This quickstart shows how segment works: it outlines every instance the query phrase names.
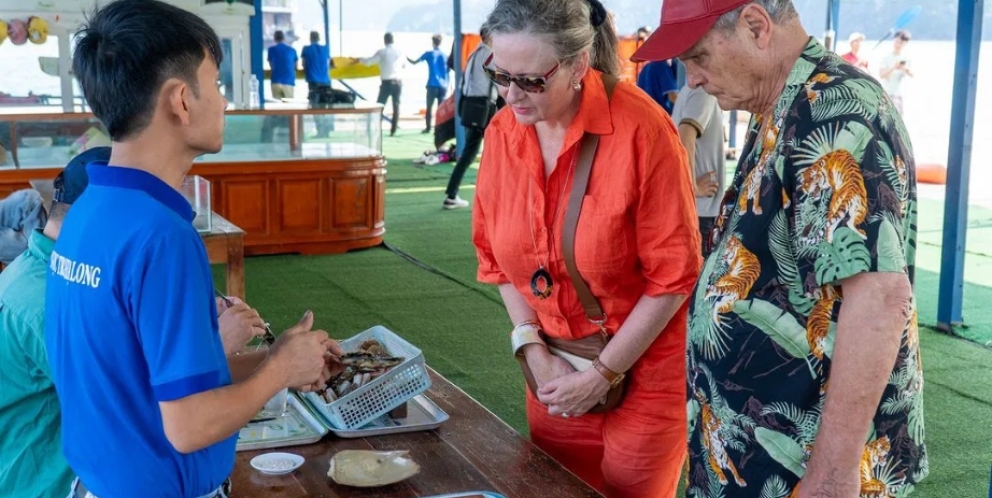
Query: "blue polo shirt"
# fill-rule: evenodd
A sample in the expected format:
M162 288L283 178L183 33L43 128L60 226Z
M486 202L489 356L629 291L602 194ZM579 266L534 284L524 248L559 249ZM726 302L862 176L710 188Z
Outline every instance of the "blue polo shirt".
M177 452L165 436L159 402L175 400L232 383L218 330L212 278L205 247L192 224L194 213L187 201L173 188L144 171L92 163L87 168L90 185L69 211L51 256L46 288L45 339L52 375L62 409L63 449L65 458L90 491L101 498L161 497L192 498L205 494L220 486L233 470L237 435L189 455Z
M326 45L312 43L304 47L302 51L303 65L305 73L305 78L308 83L326 84L330 84L329 69L329 51Z
M268 48L268 59L271 69L271 74L270 78L272 83L295 86L296 76L296 68L298 57L296 51L291 47L284 43L279 43Z
M638 78L637 85L656 101L671 116L675 105L669 100L668 96L669 92L676 92L679 90L674 65L666 61L654 61L644 65Z
M448 77L447 56L438 48L424 53L418 60L428 62L429 74L427 84L427 88L440 88L447 89L448 85Z

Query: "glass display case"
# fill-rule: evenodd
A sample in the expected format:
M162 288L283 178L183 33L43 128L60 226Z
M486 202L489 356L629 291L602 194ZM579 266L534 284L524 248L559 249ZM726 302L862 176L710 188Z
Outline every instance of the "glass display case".
M187 175L183 180L181 192L193 209L195 216L193 223L194 227L201 233L210 232L212 228L212 212L210 182L204 178L198 175Z
M384 233L385 159L382 154L381 106L350 106L346 108L316 109L277 107L264 110L227 111L226 115L223 151L198 158L189 173L187 198L197 211L197 229L210 231L214 212L245 231L244 251L246 255L297 252L308 254L340 252L380 244ZM90 114L46 114L0 115L0 198L20 188L29 188L33 180L54 178L73 156L89 148L111 144L106 128Z
M379 106L351 107L334 109L308 109L280 108L250 111L232 110L225 114L224 146L221 152L200 157L197 163L208 163L368 158L381 156L382 140ZM0 169L18 169L62 167L75 155L89 148L110 144L110 137L102 123L90 114L64 114L0 115Z
M0 115L0 169L33 168L47 168L64 166L72 157L88 148L110 144L109 135L102 123L90 114L38 114L34 115Z

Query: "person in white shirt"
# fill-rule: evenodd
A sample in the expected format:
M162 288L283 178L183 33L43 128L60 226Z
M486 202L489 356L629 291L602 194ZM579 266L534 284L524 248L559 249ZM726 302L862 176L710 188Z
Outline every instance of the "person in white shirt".
M893 44L893 53L883 58L880 67L880 78L886 91L899 113L903 115L903 99L901 87L903 78L907 76L913 77L910 59L902 53L911 38L910 32L902 30L895 33Z
M384 36L385 47L377 51L373 56L361 59L362 63L368 65L375 64L380 67L381 84L377 100L378 103L384 105L391 98L393 112L390 136L395 136L398 127L399 111L402 89L402 72L408 64L407 59L394 45L393 33L387 32Z
M679 93L672 114L673 120L677 125L681 141L686 150L690 165L694 171L695 182L694 186L699 227L701 234L703 257L708 256L713 247L712 232L720 207L725 189L725 164L723 115L716 98L705 92L702 87L691 88L686 84Z

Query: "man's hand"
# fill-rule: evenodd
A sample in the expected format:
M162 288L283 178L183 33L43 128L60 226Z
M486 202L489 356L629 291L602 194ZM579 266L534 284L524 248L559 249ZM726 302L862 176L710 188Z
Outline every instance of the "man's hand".
M265 403L283 388L297 386L309 386L320 381L328 366L325 356L341 350L329 339L325 331L312 331L314 317L309 310L297 325L283 333L269 350L265 360L247 379L225 386L197 393L178 399L159 402L164 432L168 440L178 452L186 454L200 450L234 434L257 414ZM252 355L242 355L237 359L249 361Z
M293 387L298 391L305 392L314 391L318 391L326 387L327 382L344 370L344 366L339 359L344 353L337 341L331 339L326 343L327 349L327 353L325 353L325 366L318 381L309 385Z
M283 387L298 387L309 391L311 386L323 387L323 383L329 370L326 358L328 352L336 351L340 354L340 347L330 339L324 330L312 330L314 318L312 311L307 311L297 325L285 331L271 347L266 362L270 364L272 371L283 378Z
M815 472L806 474L799 483L796 498L832 498L849 497L854 498L860 496L860 477L858 472L848 472L842 475L837 470L821 475Z
M226 356L240 352L250 340L265 333L265 323L256 311L237 298L228 298L233 305L228 308L223 299L217 299L219 329Z
M696 178L695 185L695 197L714 197L717 193L719 188L719 184L716 179L716 172L710 172L701 175Z

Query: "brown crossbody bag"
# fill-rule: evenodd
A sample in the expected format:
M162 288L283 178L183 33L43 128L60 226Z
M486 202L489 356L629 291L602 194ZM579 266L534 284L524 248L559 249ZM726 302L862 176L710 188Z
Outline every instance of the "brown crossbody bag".
M562 249L566 267L574 287L585 311L586 317L600 328L600 332L579 340L567 340L547 337L542 331L541 337L545 342L550 353L565 360L577 371L582 371L593 367L593 363L604 349L612 337L605 328L607 317L577 269L574 251L576 230L583 200L587 190L592 164L597 150L600 136L586 132L581 141L579 156L575 166L574 181L565 216L562 235ZM612 410L622 402L630 375L624 375L623 379L612 386L603 400L591 409L588 413L602 413ZM520 362L527 385L536 397L538 386L523 354L518 354L517 358ZM603 81L609 101L618 80L604 74Z

